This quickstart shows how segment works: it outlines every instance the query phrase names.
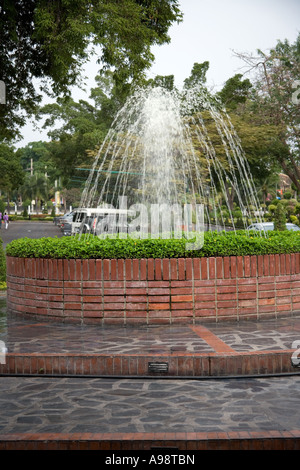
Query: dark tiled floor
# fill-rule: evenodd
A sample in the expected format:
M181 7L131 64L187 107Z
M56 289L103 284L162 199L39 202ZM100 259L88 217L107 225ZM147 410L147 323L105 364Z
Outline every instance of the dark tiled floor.
M65 433L93 433L106 432L110 433L183 432L199 432L260 431L300 429L300 416L298 412L300 376L286 378L226 380L157 380L127 379L119 380L111 379L45 378L27 378L5 377L0 378L0 405L1 413L0 434L15 433Z
M4 341L8 352L21 353L68 353L128 354L153 353L166 354L179 352L192 353L209 353L214 351L213 346L205 341L199 332L189 326L157 326L133 328L128 328L69 325L50 323L18 318L7 318L6 314L5 297L1 297L0 302L0 340ZM224 323L203 325L210 333L236 352L290 350L295 340L300 340L300 316L269 320L257 322Z

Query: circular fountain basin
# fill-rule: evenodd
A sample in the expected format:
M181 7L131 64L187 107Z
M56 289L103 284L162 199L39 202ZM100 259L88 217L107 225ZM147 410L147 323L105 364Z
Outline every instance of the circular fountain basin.
M300 312L300 253L279 255L239 256L207 258L157 259L34 259L7 257L7 305L9 313L47 321L57 321L67 323L126 326L172 324L194 324L202 322L220 322L225 321L256 320L294 314Z

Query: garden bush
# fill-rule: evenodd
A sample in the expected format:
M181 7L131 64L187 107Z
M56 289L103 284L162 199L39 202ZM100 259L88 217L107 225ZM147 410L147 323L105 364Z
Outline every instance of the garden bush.
M6 261L4 252L2 244L4 243L0 237L0 284L1 284L6 281Z
M300 252L300 232L284 231L272 231L267 234L258 232L249 232L242 230L235 232L205 232L204 237L204 244L202 248L197 250L186 250L186 239L163 239L109 238L101 239L90 235L83 237L76 236L72 237L31 239L25 238L12 241L6 248L7 256L30 258L77 259L91 258L92 259L159 258L202 257L252 255Z
M282 203L279 203L276 208L274 219L274 230L282 231L286 230L286 212L285 208Z

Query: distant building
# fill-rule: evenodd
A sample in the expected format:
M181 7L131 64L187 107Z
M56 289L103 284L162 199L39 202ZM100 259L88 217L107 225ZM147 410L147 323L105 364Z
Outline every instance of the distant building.
M282 173L280 174L279 175L279 190L276 192L279 192L281 196L287 191L292 191L292 182L290 178L286 175Z

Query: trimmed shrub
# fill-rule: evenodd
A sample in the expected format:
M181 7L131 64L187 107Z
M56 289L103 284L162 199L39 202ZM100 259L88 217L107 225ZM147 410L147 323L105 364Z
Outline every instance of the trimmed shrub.
M293 215L291 215L289 216L291 223L293 223L297 225L299 224L299 221L297 217Z
M6 248L7 256L30 258L77 259L90 259L163 258L206 257L225 256L254 255L284 253L293 253L300 252L300 232L287 231L271 231L267 233L241 231L232 232L205 232L203 246L198 250L187 250L186 242L193 243L190 239L160 239L112 238L100 238L89 235L85 237L74 236L70 237L33 239L25 238L12 241Z
M2 283L6 281L6 261L4 252L2 244L4 243L0 237L0 283Z
M282 231L286 230L286 212L284 207L282 203L279 203L277 206L275 213L274 220L274 230Z

